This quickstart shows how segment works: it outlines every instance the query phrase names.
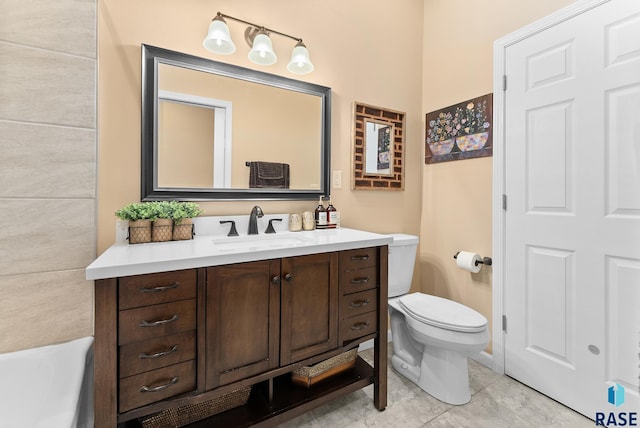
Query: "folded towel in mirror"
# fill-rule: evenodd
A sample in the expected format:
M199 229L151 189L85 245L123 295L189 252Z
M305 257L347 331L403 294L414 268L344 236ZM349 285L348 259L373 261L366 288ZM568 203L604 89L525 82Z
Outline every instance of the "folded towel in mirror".
M250 168L249 185L250 188L289 188L289 164L260 161L253 161L248 163Z

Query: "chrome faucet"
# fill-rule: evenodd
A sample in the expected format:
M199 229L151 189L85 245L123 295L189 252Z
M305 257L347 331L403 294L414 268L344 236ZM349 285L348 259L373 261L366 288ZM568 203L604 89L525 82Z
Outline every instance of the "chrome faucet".
M257 219L263 217L264 214L260 206L254 206L251 211L250 215L248 233L250 235L254 235L258 234Z

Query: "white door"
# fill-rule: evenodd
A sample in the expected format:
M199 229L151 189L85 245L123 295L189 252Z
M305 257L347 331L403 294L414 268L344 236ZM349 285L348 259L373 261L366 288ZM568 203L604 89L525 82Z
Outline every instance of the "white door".
M505 193L507 198L504 257L505 372L513 377L591 418L598 412L639 411L640 337L640 0L612 0L505 48L506 89L504 100ZM617 383L626 389L625 404L617 408L607 402L608 388Z

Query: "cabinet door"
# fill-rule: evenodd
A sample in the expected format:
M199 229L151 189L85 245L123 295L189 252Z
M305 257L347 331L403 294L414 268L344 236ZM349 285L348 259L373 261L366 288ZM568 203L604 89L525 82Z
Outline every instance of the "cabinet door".
M338 292L338 253L326 253L282 259L281 314L281 334L280 365L286 365L313 356L319 353L337 348Z
M267 371L278 366L280 287L279 283L280 267L280 260L268 260L255 262L213 267L208 268L207 275L206 308L206 389L212 388Z

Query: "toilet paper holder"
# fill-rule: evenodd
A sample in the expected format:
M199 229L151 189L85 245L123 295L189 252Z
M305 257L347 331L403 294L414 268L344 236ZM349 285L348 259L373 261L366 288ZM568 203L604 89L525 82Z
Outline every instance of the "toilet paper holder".
M489 266L493 265L492 264L492 259L489 257L483 257L482 260L476 260L475 265L482 264ZM457 257L460 252L458 252L452 257L455 259L457 259Z

